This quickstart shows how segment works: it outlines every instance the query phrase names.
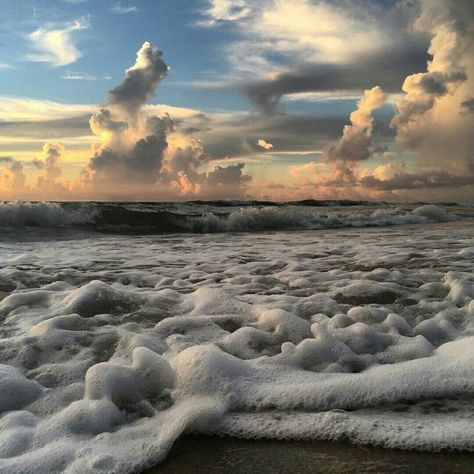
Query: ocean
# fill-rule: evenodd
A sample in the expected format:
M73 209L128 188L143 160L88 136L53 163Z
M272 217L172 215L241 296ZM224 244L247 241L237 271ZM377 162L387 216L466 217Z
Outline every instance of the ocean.
M312 200L289 203L234 201L171 203L0 203L0 473L125 473L140 472L164 462L176 441L190 434L225 436L246 440L298 440L306 443L337 442L360 446L427 452L474 452L474 208L455 204L393 203Z

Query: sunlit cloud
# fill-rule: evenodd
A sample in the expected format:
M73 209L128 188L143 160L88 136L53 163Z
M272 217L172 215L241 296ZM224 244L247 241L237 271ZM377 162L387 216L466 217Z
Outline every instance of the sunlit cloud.
M14 97L0 96L0 114L3 121L42 121L64 119L90 113L93 109L93 105L83 104L68 104L47 100L41 100L22 97Z
M48 24L39 28L28 35L28 39L36 52L26 55L26 59L31 61L48 63L55 67L67 65L75 62L83 55L77 48L73 37L75 32L90 28L90 24L88 18L84 17L67 23L61 24Z
M293 65L302 61L307 63L312 61L336 63L347 61L357 55L366 54L382 49L389 41L386 34L375 21L371 20L368 12L354 4L347 4L345 9L326 1L314 3L308 0L271 0L231 2L227 0L213 0L203 13L209 20L207 25L218 25L220 21L232 21L241 36L226 48L225 53L234 68L244 72L252 72L262 78L270 79L271 75L281 71L281 58L283 57ZM278 51L277 60L271 57Z
M206 18L198 23L198 25L206 27L212 27L217 25L222 22L231 22L243 19L249 16L252 11L247 0L209 0L207 8L204 10L203 15Z
M270 143L263 139L259 139L257 142L257 145L261 148L265 150L270 150L273 148L273 144Z

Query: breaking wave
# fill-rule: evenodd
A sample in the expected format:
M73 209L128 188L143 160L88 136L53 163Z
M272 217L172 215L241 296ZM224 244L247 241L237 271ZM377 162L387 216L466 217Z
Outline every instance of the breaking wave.
M147 203L73 203L27 202L16 201L0 203L0 229L16 229L26 227L84 227L105 232L144 234L177 233L248 232L290 230L323 229L351 227L369 227L432 223L453 221L463 218L457 213L458 207L443 205L392 205L384 203L355 203L327 201L305 201L285 204L249 202L229 202Z

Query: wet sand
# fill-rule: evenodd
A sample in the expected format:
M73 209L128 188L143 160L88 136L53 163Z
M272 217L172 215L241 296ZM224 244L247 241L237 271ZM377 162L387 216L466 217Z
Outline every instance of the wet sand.
M407 473L419 474L448 473L470 474L474 473L474 453L426 453L357 446L343 443L319 442L292 442L264 440L241 440L233 438L224 438L200 436L188 436L177 441L164 463L147 471L147 474L198 474L231 473L235 474L316 473L334 474L339 473Z

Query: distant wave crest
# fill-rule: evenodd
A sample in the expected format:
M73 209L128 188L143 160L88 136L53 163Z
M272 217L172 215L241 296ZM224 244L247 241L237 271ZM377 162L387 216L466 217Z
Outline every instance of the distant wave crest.
M284 205L264 205L253 201L237 207L235 203L226 207L219 203L146 203L65 203L12 201L0 204L0 228L16 229L27 227L68 227L85 226L98 231L126 233L201 233L224 232L247 232L318 229L352 227L365 227L446 222L460 219L452 207L448 209L434 205L424 205L407 207L383 204L350 206L335 202L332 206L327 202L323 205L314 206L291 203Z

